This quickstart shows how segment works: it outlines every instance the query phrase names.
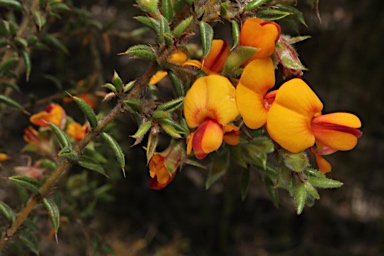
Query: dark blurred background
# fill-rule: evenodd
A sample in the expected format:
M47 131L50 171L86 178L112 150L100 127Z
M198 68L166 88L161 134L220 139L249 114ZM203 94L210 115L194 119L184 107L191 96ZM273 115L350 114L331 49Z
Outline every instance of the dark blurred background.
M297 49L305 66L309 68L303 77L319 95L325 106L324 112L346 111L356 113L363 121L362 134L357 147L349 152L339 152L327 157L334 169L328 176L344 182L343 188L332 190L319 190L321 199L297 217L291 198L286 191L280 191L281 202L279 208L274 207L259 176L254 174L249 195L242 201L240 193L231 186L230 174L207 191L204 187L207 170L186 167L167 188L161 191L153 191L148 188L148 173L145 163L144 150L139 146L128 148L133 141L129 136L134 133L136 127L131 127L132 120L128 117L120 118L117 122L121 133L120 141L126 137L127 162L131 164L126 177L112 180L114 201L96 205L95 217L88 225L98 231L102 239L108 242L115 250L117 255L237 255L254 256L323 255L381 255L384 250L383 186L384 178L384 65L381 59L381 52L384 28L384 6L380 0L363 1L351 0L339 0L327 1L321 0L319 6L321 21L317 19L314 11L300 0L299 9L303 11L308 27L300 26L300 35L311 35L310 39L297 44ZM146 62L128 60L116 54L139 42L134 39L111 38L111 54L102 56L103 74L106 81L111 78L113 70L117 70L125 82L133 79L146 68ZM92 8L93 14L101 19L117 19L114 25L117 30L129 31L140 25L131 18L141 12L132 6L132 1L101 1L87 1L86 7ZM44 246L47 254L52 251L57 255L85 255L83 249L85 241L76 226L64 228L59 232L60 242L57 246L52 241ZM79 80L87 71L88 64L85 57L91 53L73 49L70 54L80 54L70 64L62 63L60 68L69 70L67 75ZM46 71L51 68L42 66ZM49 88L43 92L49 93Z

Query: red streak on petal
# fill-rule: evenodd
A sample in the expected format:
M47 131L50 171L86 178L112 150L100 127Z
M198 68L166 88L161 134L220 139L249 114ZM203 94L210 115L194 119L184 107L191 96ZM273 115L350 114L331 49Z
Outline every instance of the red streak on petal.
M323 129L337 131L351 134L358 138L361 137L362 133L359 129L350 127L348 126L341 125L330 123L312 123L312 128Z
M271 91L264 96L264 101L263 99L264 107L267 110L265 111L269 111L269 110L272 105L274 101L276 96L277 90L272 90L274 91Z

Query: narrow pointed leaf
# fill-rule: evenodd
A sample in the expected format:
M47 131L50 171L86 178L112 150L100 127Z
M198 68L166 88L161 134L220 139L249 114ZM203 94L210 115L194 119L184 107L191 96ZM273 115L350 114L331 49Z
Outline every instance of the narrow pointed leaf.
M96 116L92 108L89 104L79 97L74 96L72 97L82 112L92 128L95 128L97 125L98 121Z
M148 132L152 125L152 122L150 121L146 121L145 123L141 124L136 133L135 134L130 137L132 137L136 139L140 137L145 135Z
M162 14L166 19L169 23L170 22L173 20L173 10L172 1L170 0L162 0Z
M303 183L299 183L301 184L297 185L295 193L295 199L296 211L299 216L302 212L304 208L306 199L306 192L307 194L305 187Z
M209 54L212 44L212 42L214 34L213 28L207 23L201 20L199 24L200 32L201 39L203 51L204 58L205 57Z
M175 92L177 97L183 97L185 94L185 92L182 80L172 71L168 71L168 74L170 78Z
M257 17L264 20L278 20L286 17L293 14L292 12L283 11L275 9L264 9L257 12Z
M172 32L172 33L175 37L179 37L189 26L192 22L193 20L193 16L191 16L182 21L176 26Z
M22 10L22 6L21 3L15 0L0 0L0 6L3 6L11 8L18 10Z
M29 115L29 113L24 109L22 105L21 105L15 101L5 96L1 95L0 96L0 103L3 103L9 106L17 109Z
M7 178L15 183L20 185L27 189L36 194L39 194L40 185L39 181L30 177L24 176L10 176L12 177Z
M316 199L320 199L320 197L317 191L312 185L310 182L306 181L307 182L304 182L305 187L307 191L312 197Z
M245 10L250 11L251 11L255 10L268 1L269 0L253 0L251 1L246 5Z
M58 39L55 37L49 34L47 34L44 39L44 41L51 45L60 50L66 54L70 53L69 52L65 45Z
M149 17L139 16L138 17L134 17L135 19L144 25L153 30L157 33L160 31L160 25L158 21L154 19Z
M60 223L60 213L59 209L57 205L53 200L45 198L42 199L44 205L48 212L55 234L57 234L59 229Z
M180 134L174 127L167 123L161 122L160 121L160 125L164 131L168 134L173 138L177 139L183 137Z
M15 221L16 217L16 216L13 210L5 203L1 201L0 202L0 214L4 216L8 223L11 224Z
M114 71L114 76L113 74L112 82L115 87L117 91L117 92L121 92L123 88L123 83L120 77L116 71Z
M152 129L148 138L147 146L146 151L147 162L148 164L150 160L156 151L156 148L158 144L159 138L157 128L152 128Z
M32 10L33 17L36 24L38 27L40 31L42 28L46 23L46 21L45 14L39 10L34 10L33 12Z
M100 135L103 139L113 151L118 162L123 170L124 170L125 166L125 157L123 152L120 146L114 138L110 135L104 132Z
M71 151L72 147L71 141L70 140L67 134L56 125L50 122L48 124L52 130L59 142L61 148L64 149L70 149L67 151Z
M165 111L172 112L182 106L184 99L184 97L180 97L176 99L175 99L158 106L157 109L157 110L161 110Z
M342 186L343 184L342 182L335 180L327 178L313 177L315 178L309 178L307 181L315 187L324 188L338 188Z
M239 24L235 21L233 21L231 22L232 26L232 32L233 44L232 49L236 48L238 46L240 38L240 31Z
M97 172L107 177L109 177L108 176L105 171L103 167L99 164L90 159L86 158L82 158L76 163L79 165L84 168Z
M130 56L135 57L147 59L153 62L157 61L156 60L156 56L152 49L152 48L146 45L137 45L130 47L128 50L121 54L126 54Z

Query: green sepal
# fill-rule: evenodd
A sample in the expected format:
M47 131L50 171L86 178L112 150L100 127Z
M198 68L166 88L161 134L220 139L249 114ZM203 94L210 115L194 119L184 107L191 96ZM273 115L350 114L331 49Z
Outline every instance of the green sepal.
M42 200L44 205L48 212L55 234L58 232L60 224L60 212L58 207L56 203L52 200L47 198L43 198Z
M303 183L300 182L297 186L295 192L294 198L295 198L296 211L299 216L302 212L304 208L306 200L307 194L307 192Z
M205 56L206 58L209 53L212 45L212 42L214 34L213 28L207 23L203 21L200 21L199 26L201 38L203 53L204 58Z
M157 58L152 48L146 45L136 45L131 47L123 53L121 54L125 54L135 58L137 58L135 57L147 59L153 62L154 62L158 59Z
M20 185L29 190L35 194L39 194L40 185L39 181L33 178L26 176L12 176L7 178L15 183Z
M4 216L8 223L11 224L15 221L16 217L16 216L13 210L5 203L1 201L0 202L0 214Z
M208 189L213 185L216 181L227 173L229 166L229 156L227 152L225 152L221 154L216 154L216 155L213 159L211 164L209 167L209 173L205 184L205 188Z

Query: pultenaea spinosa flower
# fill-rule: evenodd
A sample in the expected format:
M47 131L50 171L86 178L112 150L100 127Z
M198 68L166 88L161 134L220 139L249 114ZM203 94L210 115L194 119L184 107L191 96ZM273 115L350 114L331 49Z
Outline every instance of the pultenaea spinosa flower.
M67 127L66 132L71 136L77 141L79 141L84 138L84 137L88 132L90 130L90 126L89 122L84 123L84 125L82 125L74 121L67 125Z
M339 150L351 150L356 146L358 139L362 134L360 130L361 122L358 117L352 114L343 112L339 112L322 115L323 104L317 96L303 80L296 78L283 84L278 90L274 101L268 113L267 122L267 130L272 139L287 150L294 153L299 152L311 147L316 143L317 147L311 149L315 155L319 168L321 172L329 172L331 167L320 155L332 153Z
M150 160L149 165L149 172L151 178L149 182L149 187L153 189L158 190L165 188L174 178L177 172L177 168L184 162L185 154L184 143L180 142L172 142L163 152L154 154Z
M262 59L256 59L250 62L244 69L236 88L236 100L238 111L243 118L244 122L249 128L254 129L259 128L265 124L267 119L267 112L274 98L276 91L274 91L267 93L269 89L273 87L275 83L275 79L274 66L271 58L267 57Z
M53 103L48 105L47 104L46 110L35 114L30 117L30 122L34 124L42 127L46 127L48 126L48 122L50 122L54 124L62 129L65 127L66 121L66 114L64 110L59 104Z
M223 139L228 139L224 135L226 131L236 134L238 130L228 123L234 120L238 115L235 98L235 89L229 80L223 76L215 75L209 75L197 79L186 94L184 102L184 115L188 126L193 129L197 127L197 130L189 135L187 142L187 153L190 154L193 148L195 155L199 160L205 158L207 154L216 150L221 146ZM234 144L237 142L232 137L228 137L230 140L229 144Z
M252 59L260 58L264 58L272 55L275 50L276 43L279 38L280 34L280 27L277 23L269 21L265 21L257 18L248 18L243 24L241 28L240 35L240 45L245 46L249 46L260 49L253 55Z

